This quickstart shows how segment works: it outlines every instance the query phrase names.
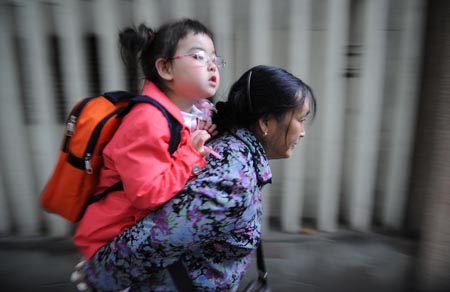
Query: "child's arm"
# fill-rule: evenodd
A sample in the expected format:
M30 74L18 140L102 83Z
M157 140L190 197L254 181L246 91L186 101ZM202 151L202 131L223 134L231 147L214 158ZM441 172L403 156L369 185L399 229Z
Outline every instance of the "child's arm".
M124 119L116 134L108 145L105 153L108 158L108 165L116 171L123 183L125 194L135 208L142 209L154 210L166 202L178 193L192 176L197 174L206 164L204 157L190 143L189 132L185 127L182 131L181 140L178 148L171 156L168 150L168 144L170 137L169 129L162 113L150 105L142 104L135 107Z

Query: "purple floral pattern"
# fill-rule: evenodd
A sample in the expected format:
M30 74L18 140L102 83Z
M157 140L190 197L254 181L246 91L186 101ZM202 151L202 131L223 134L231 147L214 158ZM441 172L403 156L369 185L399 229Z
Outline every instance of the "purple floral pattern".
M208 163L200 174L193 180L189 181L181 193L160 208L124 231L95 254L83 268L85 280L100 291L117 291L129 287L130 291L177 291L175 286L166 268L176 261L181 259L198 291L235 291L249 263L251 253L260 241L262 209L261 190L263 186L271 181L271 173L268 161L260 144L249 130L240 129L225 134L212 141L209 145L222 156L220 160L211 155L207 157Z

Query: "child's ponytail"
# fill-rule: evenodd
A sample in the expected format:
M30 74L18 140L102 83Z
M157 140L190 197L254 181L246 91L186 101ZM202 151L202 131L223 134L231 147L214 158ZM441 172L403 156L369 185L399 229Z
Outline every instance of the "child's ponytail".
M142 23L138 28L134 27L128 27L123 30L119 33L119 41L121 58L127 67L135 71L138 66L143 52L148 49L154 37L154 33L152 29L147 27Z

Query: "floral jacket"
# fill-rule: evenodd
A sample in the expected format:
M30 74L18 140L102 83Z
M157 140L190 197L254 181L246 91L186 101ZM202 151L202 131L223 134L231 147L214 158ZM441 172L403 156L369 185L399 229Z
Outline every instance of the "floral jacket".
M183 191L156 211L151 213L133 226L123 232L110 243L99 250L84 267L84 274L87 282L101 291L117 291L131 286L130 291L177 291L166 267L181 258L198 291L236 291L240 281L249 263L251 252L255 250L261 236L262 205L261 192L263 186L271 181L272 175L268 161L261 145L250 131L243 129L238 129L225 134L212 141L209 145L222 156L222 160L208 154L208 162L202 172L194 179L188 182Z

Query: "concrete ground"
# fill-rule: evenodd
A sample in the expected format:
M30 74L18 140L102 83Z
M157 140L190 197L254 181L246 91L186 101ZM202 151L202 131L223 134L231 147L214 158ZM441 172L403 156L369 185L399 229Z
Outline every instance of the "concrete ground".
M264 249L269 282L273 292L296 292L338 292L342 291L385 292L393 292L414 291L414 272L417 243L412 240L372 233L368 234L345 230L334 233L310 232L302 234L289 234L273 231L267 232L264 240ZM70 283L69 278L73 267L81 257L68 239L41 239L37 238L21 239L0 237L0 292L76 292L75 287ZM256 276L256 264L254 260L242 282L241 289Z

